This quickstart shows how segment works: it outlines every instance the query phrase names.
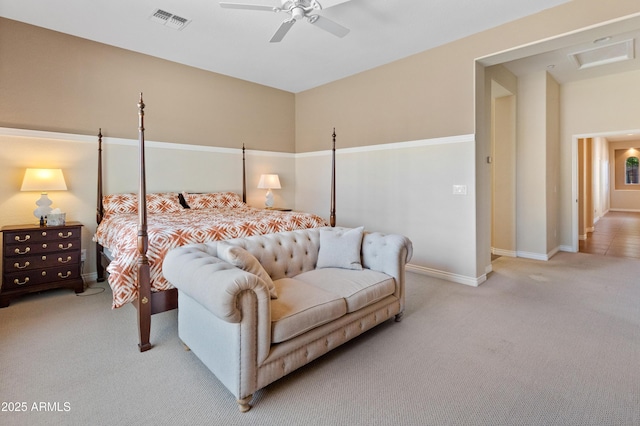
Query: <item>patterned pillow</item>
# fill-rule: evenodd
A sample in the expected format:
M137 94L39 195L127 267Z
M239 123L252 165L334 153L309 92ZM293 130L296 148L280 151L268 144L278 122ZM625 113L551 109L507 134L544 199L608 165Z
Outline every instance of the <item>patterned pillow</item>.
M137 209L138 197L136 193L125 193L123 194L111 194L103 197L104 216L115 214L135 214L139 211ZM178 197L177 193L154 193L146 195L147 203L147 213L167 213L180 211L182 209L178 201Z
M131 193L126 193L124 194L111 194L103 197L103 203L104 215L106 216L114 214L118 214L137 213L137 194Z
M192 194L186 193L185 198L187 203L191 209L202 209L225 208L233 208L244 207L245 205L242 201L240 195L232 192L218 192L216 193L212 193Z
M147 209L148 213L169 213L181 211L183 209L180 205L177 192L172 192L170 193L157 193L147 194L146 197Z

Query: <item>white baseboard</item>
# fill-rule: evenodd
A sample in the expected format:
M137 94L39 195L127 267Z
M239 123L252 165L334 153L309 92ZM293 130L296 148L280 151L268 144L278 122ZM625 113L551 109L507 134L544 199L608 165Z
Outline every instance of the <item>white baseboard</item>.
M476 278L455 274L448 272L425 267L411 264L406 264L406 270L420 274L429 276L461 284L477 287L484 282L487 278L486 274Z
M85 283L94 282L98 281L97 280L97 272L94 272L90 273L82 274L82 277Z
M517 252L515 251L502 249L494 248L492 246L491 253L495 255L510 257L517 257Z

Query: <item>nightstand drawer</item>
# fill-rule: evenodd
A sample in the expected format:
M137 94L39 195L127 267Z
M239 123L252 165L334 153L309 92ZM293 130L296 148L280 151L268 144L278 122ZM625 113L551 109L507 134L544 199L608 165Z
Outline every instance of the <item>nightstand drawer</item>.
M34 244L10 244L5 247L6 252L3 254L7 257L20 257L31 256L35 254L58 252L63 252L67 251L70 252L74 250L78 251L80 248L80 241L52 241L50 242L46 242Z
M29 255L13 258L7 257L8 262L4 264L4 272L9 273L13 273L56 266L71 265L80 263L80 251L75 250L67 253L58 253L35 255Z
M19 243L27 243L32 244L47 241L62 239L80 239L81 228L77 227L76 228L64 229L54 229L40 228L36 230L17 231L7 232L6 230L5 240L8 244Z
M3 290L7 289L17 289L49 282L56 282L76 279L80 277L80 272L77 265L71 265L67 266L62 266L43 269L4 274L3 286Z

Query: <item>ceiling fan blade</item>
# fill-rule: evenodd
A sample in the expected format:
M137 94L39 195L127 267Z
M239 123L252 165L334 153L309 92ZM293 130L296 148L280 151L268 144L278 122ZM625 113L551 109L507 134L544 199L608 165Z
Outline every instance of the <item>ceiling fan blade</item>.
M340 4L345 3L352 0L320 0L321 3L324 9L326 9Z
M314 25L338 37L343 37L347 35L350 31L349 29L327 18L317 15L313 15L309 17L309 22Z
M260 5L247 4L235 3L221 2L219 3L222 8L238 9L251 10L270 11L274 11L278 8L272 6Z
M280 42L295 23L296 21L295 19L291 19L283 22L274 34L270 40L270 42Z

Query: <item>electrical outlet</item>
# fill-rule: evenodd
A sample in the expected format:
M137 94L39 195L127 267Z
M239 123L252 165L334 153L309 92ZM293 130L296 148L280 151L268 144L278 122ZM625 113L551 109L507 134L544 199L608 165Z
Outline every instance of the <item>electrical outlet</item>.
M83 261L86 261L87 252L86 249L82 249L81 252L81 259L79 260Z

